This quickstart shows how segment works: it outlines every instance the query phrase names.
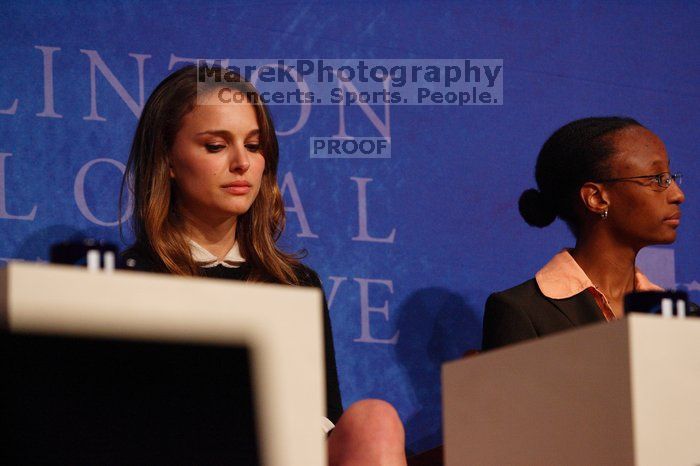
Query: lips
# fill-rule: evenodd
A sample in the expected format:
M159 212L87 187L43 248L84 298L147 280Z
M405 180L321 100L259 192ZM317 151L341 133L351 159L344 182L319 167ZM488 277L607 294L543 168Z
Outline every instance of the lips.
M678 226L680 224L681 214L682 213L678 212L664 219L664 223L674 226Z
M231 182L221 186L222 189L226 192L233 195L241 195L246 194L251 191L252 186L250 183L244 180L237 181Z

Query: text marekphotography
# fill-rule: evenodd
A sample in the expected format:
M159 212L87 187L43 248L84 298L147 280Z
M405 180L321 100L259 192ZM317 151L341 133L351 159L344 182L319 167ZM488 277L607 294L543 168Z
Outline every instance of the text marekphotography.
M247 99L237 82L240 76L255 85L265 103L271 105L342 105L346 104L375 105L503 105L503 59L253 59L237 60L224 60L199 60L198 104L209 105L222 105ZM212 88L216 91L216 99L210 98Z

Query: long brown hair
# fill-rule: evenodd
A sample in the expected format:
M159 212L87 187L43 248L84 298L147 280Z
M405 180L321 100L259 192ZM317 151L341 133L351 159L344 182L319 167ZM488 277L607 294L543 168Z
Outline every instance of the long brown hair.
M298 257L279 250L276 243L284 228L285 214L282 197L277 182L279 149L274 127L269 112L256 88L237 73L225 69L227 83L214 85L208 89L201 87L207 85L204 77L205 67L190 65L176 71L164 79L155 89L144 106L135 134L120 193L120 210L128 188L133 196L133 216L131 224L138 244L147 248L159 261L157 267L161 271L181 275L200 275L199 268L192 257L187 239L184 234L184 224L178 212L176 191L169 175L169 156L183 117L195 108L198 92L209 91L217 87L226 86L243 95L254 108L260 131L260 147L266 162L259 193L248 211L237 218L236 238L241 254L250 265L249 281L262 281L292 284L300 284L294 269L299 266ZM223 71L216 67L208 67L208 71Z

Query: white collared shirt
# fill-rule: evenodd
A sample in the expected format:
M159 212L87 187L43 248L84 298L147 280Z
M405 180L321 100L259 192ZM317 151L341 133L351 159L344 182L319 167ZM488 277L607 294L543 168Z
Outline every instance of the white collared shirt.
M220 265L227 268L238 268L246 261L241 255L237 241L223 258L219 259L203 247L191 239L188 239L193 260L202 268L211 268Z

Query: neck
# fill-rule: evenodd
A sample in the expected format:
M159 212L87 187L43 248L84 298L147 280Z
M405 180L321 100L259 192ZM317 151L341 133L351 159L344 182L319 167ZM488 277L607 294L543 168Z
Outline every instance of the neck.
M610 235L602 234L583 235L577 240L576 247L571 253L576 261L597 288L601 290L608 299L616 300L620 299L626 294L634 290L635 263L638 250L631 247L617 243Z
M217 219L207 218L202 218L201 216L193 215L192 211L181 207L180 213L184 223L185 235L208 251L219 259L224 257L231 249L235 243L237 220L237 216L226 217Z

